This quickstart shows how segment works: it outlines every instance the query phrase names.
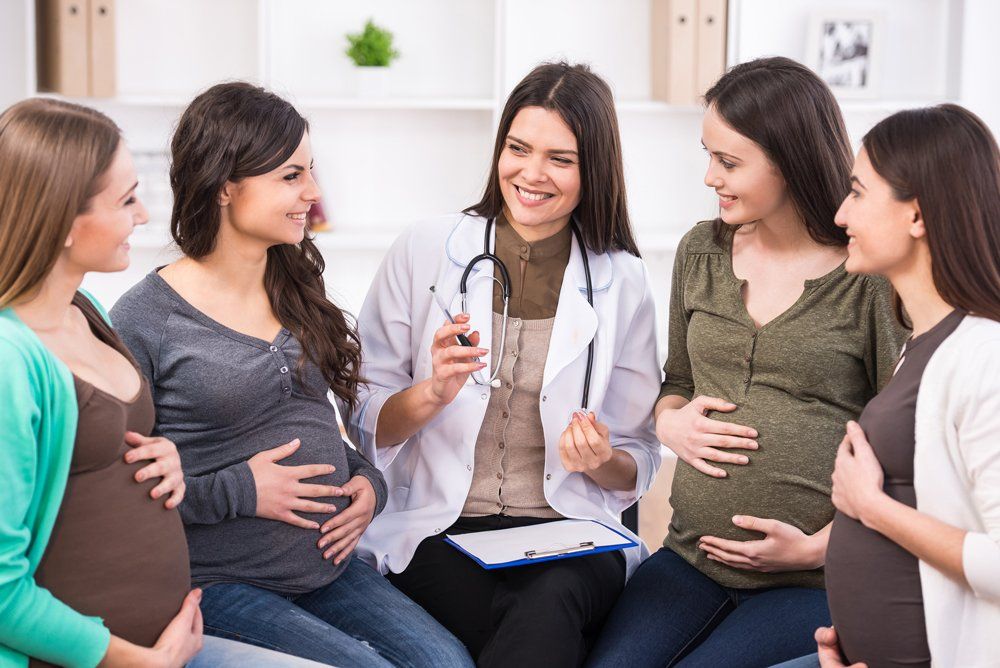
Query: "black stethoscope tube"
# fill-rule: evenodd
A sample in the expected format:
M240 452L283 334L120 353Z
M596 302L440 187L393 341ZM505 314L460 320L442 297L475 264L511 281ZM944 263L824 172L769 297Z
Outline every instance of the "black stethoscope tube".
M484 240L484 252L471 259L463 272L460 283L460 292L464 302L467 292L467 284L468 278L476 264L484 260L493 263L499 270L501 277L500 281L505 315L510 296L511 284L508 270L502 260L496 255L490 251L490 241L495 219L491 217L487 222ZM581 252L585 273L587 297L589 305L593 308L593 288L588 256L581 234L575 223L571 219L570 226ZM589 396L594 356L594 339L588 345L588 351L581 406L583 410L588 410ZM503 325L506 330L506 314ZM503 363L501 358L498 364Z

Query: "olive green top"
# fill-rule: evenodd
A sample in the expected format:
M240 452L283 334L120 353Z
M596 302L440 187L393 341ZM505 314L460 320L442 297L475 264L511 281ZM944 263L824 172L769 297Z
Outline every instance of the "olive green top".
M823 569L777 573L739 570L708 559L697 546L701 536L710 535L735 540L756 540L764 536L734 526L732 516L739 514L781 520L811 535L832 521L831 478L836 452L848 420L857 419L865 405L890 378L907 333L895 322L890 285L882 278L848 274L842 264L824 276L805 281L803 293L791 307L757 330L741 297L743 284L733 273L730 244L716 243L711 222L697 224L681 241L674 261L669 318L669 345L661 396L714 396L738 405L731 413L709 412L713 419L746 425L758 430L759 451L748 451L749 465L713 464L727 471L727 478L711 478L679 460L673 480L670 500L674 512L664 544L721 585L736 588L791 586L824 587Z

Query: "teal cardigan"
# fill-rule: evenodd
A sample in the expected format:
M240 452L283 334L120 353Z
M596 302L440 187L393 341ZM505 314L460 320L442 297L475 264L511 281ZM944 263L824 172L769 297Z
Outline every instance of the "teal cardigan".
M78 416L75 388L71 372L10 309L0 309L0 668L27 666L29 655L59 665L84 668L96 667L106 653L111 634L99 618L86 616L71 609L35 582L34 575L45 550L63 498L75 440ZM103 315L104 310L90 297Z

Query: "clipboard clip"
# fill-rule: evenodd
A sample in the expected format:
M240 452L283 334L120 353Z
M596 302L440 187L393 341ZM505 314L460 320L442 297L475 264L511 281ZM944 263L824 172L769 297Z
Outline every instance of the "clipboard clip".
M595 545L593 541L581 542L578 546L539 551L533 550L527 550L524 554L527 559L533 559L556 556L575 553L595 549Z

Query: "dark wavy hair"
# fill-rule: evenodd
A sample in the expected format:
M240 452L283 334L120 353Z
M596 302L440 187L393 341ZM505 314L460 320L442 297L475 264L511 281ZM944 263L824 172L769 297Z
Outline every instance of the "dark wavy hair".
M875 171L888 182L896 199L903 202L916 199L924 222L931 259L932 278L936 289L948 304L974 314L1000 321L1000 152L995 138L982 120L970 111L952 103L933 107L901 111L879 122L863 137L862 144Z
M215 85L195 98L183 114L172 139L170 177L174 200L171 221L171 235L183 254L194 259L205 257L215 250L221 218L218 196L225 183L265 174L278 168L296 151L309 125L289 102L255 85L238 82ZM327 298L323 274L325 262L308 231L301 243L275 245L268 249L264 283L276 319L297 337L303 349L297 371L300 375L306 359L317 365L335 395L353 411L360 379L361 348L355 322Z
M823 245L846 246L848 239L845 231L834 224L835 214L849 190L853 153L838 103L827 85L814 73L803 65L785 57L769 57L738 64L727 71L705 94L704 99L735 130L759 145L781 174L787 186L789 197L812 239ZM736 230L717 219L715 223L716 240L722 243Z
M490 173L481 200L464 211L490 218L499 215L504 203L499 181L498 164L506 145L508 133L515 117L522 108L533 106L555 111L571 129L578 143L581 197L573 215L578 224L584 243L591 251L599 254L612 250L623 250L638 257L639 253L628 215L621 145L613 95L607 83L585 65L559 62L541 64L532 70L513 90L507 100L499 121Z

